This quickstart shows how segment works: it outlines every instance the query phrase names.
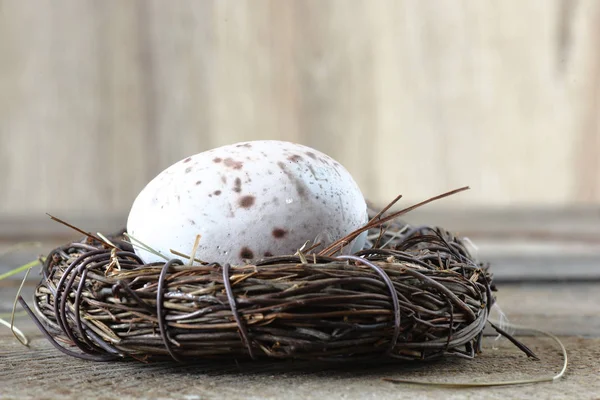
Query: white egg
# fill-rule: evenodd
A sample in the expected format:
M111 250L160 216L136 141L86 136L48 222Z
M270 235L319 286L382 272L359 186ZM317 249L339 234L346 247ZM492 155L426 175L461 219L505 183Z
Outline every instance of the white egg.
M238 265L267 256L293 254L308 240L320 242L322 248L367 223L367 206L362 193L350 174L344 167L327 155L306 146L282 141L252 141L221 147L191 156L169 167L152 180L139 194L132 206L127 223L128 234L169 258L180 258L171 253L172 249L187 255L191 253L197 235L202 235L194 257L204 261ZM165 260L147 251L136 248L136 253L147 263ZM362 234L347 250L356 251L364 246L366 234Z

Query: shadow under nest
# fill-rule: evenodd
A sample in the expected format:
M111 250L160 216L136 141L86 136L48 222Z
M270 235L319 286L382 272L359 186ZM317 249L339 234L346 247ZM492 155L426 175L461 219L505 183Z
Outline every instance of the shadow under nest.
M494 287L489 266L477 263L460 239L439 227L411 227L392 218L382 218L380 213L371 212L373 224L364 227L368 232L367 248L352 255L335 256L336 251L265 258L243 266L211 264L191 266L176 258L164 263L144 264L121 234L112 236L108 242L92 235L52 250L43 266L43 277L34 294L34 314L22 298L18 299L44 334L63 353L88 360L105 361L130 358L142 361L172 359L183 362L217 359L348 361L367 360L428 360L450 355L472 358L482 350L483 333L494 298ZM505 332L493 326L529 356L535 355Z

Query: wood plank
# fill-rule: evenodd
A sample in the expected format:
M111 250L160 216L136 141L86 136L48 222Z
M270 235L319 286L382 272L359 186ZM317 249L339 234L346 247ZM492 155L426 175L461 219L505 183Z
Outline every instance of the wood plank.
M45 3L35 7L19 2L3 1L0 22L7 63L2 62L2 106L0 110L0 158L6 163L0 175L0 184L3 188L0 207L1 215L88 210L99 212L115 209L124 209L131 203L137 190L149 177L139 172L143 162L143 120L140 116L144 95L138 75L141 64L136 48L136 10L132 2L76 2L61 0L52 5Z

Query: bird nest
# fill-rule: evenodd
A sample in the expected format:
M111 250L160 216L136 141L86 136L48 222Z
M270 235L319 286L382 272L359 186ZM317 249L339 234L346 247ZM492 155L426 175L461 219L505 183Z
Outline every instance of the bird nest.
M121 234L105 238L92 235L52 250L43 265L43 278L34 295L34 313L22 302L46 337L64 353L81 358L100 361L131 358L143 361L167 357L180 361L211 358L294 359L339 361L379 357L407 360L427 360L450 354L471 358L481 351L483 331L494 301L492 276L488 266L476 262L461 239L438 227L413 227L383 216L380 211L363 230L368 230L367 248L352 255L338 255L335 244L319 254L300 251L294 255L257 260L251 265L221 265L214 263L195 266L176 258L164 263L145 264Z

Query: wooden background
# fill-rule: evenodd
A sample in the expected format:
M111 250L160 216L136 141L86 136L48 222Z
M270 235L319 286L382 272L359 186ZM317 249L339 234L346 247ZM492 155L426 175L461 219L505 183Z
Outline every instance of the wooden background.
M275 138L300 142L331 154L350 170L367 196L382 204L402 192L410 202L467 184L474 189L443 204L449 207L474 206L478 208L599 206L600 195L600 2L594 0L464 1L281 1L126 1L31 1L0 0L0 219L39 216L49 211L67 217L74 215L125 215L137 192L159 171L187 155L241 140Z

